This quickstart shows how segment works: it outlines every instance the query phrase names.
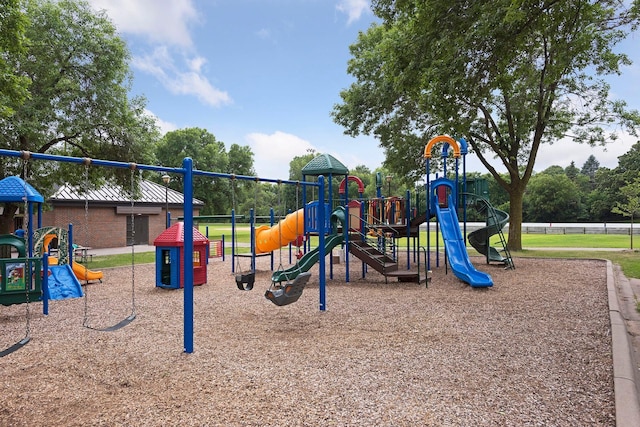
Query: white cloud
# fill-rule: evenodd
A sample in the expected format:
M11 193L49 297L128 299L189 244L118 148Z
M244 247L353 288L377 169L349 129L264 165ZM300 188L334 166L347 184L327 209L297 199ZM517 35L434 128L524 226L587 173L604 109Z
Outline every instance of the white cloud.
M186 69L180 69L174 62L173 58L166 47L160 46L155 49L152 54L142 56L134 57L131 63L134 67L155 77L172 93L178 95L192 95L197 97L202 103L212 106L218 106L231 103L231 99L227 92L215 88L203 74L201 70L207 59L198 56L185 60L186 64Z
M132 59L132 66L157 78L171 94L196 96L204 105L217 106L232 103L229 94L213 86L206 75L206 59L198 55L193 43L189 27L194 23L200 22L201 18L195 8L192 0L89 0L95 10L105 10L121 33L138 35L147 39L150 44L148 48L153 48L153 52L136 56ZM183 58L177 65L178 60L173 58Z
M612 169L618 166L618 157L628 152L634 144L640 140L638 137L623 133L618 133L618 139L604 146L598 146L594 147L584 144L580 144L567 139L561 140L551 145L547 144L542 145L538 152L534 169L537 172L541 172L551 166L559 166L566 168L573 161L575 166L580 170L591 154L595 157L601 167L606 167ZM467 172L478 171L482 173L486 173L486 169L480 162L474 154L467 155ZM493 165L500 172L506 172L506 170L499 160L492 160Z
M160 43L183 47L192 47L192 39L189 30L190 24L199 22L200 18L191 0L90 0L89 2L95 10L105 10L120 32L134 34L145 37L154 43Z
M563 167L568 167L573 160L576 167L581 168L590 155L593 155L599 163L601 167L614 168L618 166L618 157L628 152L631 148L638 140L638 138L625 133L618 133L618 139L604 146L591 147L585 144L579 144L569 140L563 140L551 145L545 145L539 150L536 162L535 171L540 172L553 165L557 165Z
M348 15L348 20L347 24L350 24L360 19L362 13L369 10L369 0L340 0L336 6L337 10Z
M263 178L280 179L287 179L289 175L289 163L294 157L307 154L307 149L315 149L311 143L297 136L280 131L277 131L272 134L256 133L251 133L244 137L254 153L254 167L258 176Z
M165 133L170 132L178 129L178 127L175 123L165 121L161 119L155 114L152 111L145 109L145 113L149 116L153 118L158 126L162 135L167 134Z

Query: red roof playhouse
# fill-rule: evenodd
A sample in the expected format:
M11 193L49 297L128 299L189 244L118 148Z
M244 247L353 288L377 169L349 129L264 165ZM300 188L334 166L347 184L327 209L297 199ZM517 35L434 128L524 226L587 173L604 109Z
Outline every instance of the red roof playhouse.
M156 246L156 286L171 289L184 288L184 268L183 264L184 254L184 222L177 222L160 234L154 241L154 246ZM206 283L207 279L207 251L209 244L209 240L194 227L193 232L193 285L201 285Z

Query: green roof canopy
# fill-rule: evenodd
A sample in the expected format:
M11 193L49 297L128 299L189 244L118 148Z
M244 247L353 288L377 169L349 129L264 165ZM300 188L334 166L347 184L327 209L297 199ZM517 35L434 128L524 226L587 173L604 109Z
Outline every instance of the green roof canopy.
M302 168L302 174L305 175L316 176L329 174L348 175L348 171L347 167L334 157L328 154L320 154L309 162L309 163Z

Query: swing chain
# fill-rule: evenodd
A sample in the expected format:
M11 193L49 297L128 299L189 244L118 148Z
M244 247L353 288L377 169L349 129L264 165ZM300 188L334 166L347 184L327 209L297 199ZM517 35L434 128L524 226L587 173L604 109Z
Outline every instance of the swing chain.
M91 159L85 158L83 163L84 165L84 171L83 173L85 198L84 203L84 220L83 229L85 240L88 233L89 204L89 196L88 192L89 178L89 167L91 163ZM84 307L83 326L89 328L88 319L88 289L89 289L86 270L85 270L84 293ZM75 254L71 254L72 258Z
M234 237L232 244L234 245L234 255L236 263L235 267L236 273L241 269L240 260L237 253L238 249L238 239L237 230L236 230L233 237ZM236 178L234 174L231 174L230 178L231 182L232 204L232 209L235 215L236 213L236 208L235 185Z
M24 186L23 229L25 239L28 247L29 244L29 226L28 199L28 160L31 154L27 152L27 153L23 155L23 172ZM25 340L30 336L30 290L32 282L31 264L27 260L24 274L26 309L26 321ZM27 277L29 277L29 280L27 284Z
M132 231L131 260L131 269L132 285L131 290L132 300L131 317L136 317L135 289L135 223L134 219L135 217L134 213L135 203L135 170L137 169L137 165L134 163L130 164L131 205L131 227ZM141 179L142 171L140 168L138 171Z

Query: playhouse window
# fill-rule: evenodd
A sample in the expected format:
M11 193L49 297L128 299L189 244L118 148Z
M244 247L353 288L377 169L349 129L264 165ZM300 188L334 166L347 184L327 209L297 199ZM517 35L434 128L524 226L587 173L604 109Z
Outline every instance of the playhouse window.
M193 266L196 267L200 267L201 265L200 256L200 252L198 251L194 251L193 254Z

